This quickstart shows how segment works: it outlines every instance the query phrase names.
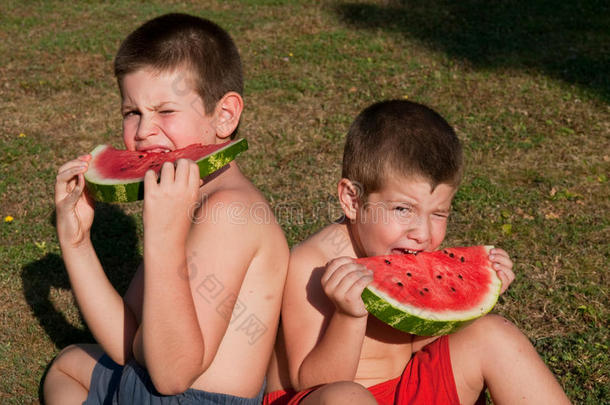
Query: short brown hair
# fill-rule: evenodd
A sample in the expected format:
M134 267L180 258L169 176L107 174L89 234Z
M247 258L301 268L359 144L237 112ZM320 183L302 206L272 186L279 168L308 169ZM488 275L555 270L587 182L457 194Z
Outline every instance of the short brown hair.
M453 129L439 114L424 105L404 100L389 100L376 103L363 110L354 121L349 129L344 150L342 176L360 185L364 197L381 189L386 176L394 174L409 176L420 176L429 181L433 189L439 184L444 183L457 187L462 177L462 147Z
M234 91L241 95L243 91L243 77L241 61L237 47L227 32L214 23L206 19L185 14L174 13L160 16L145 23L130 34L121 45L114 60L114 71L121 90L123 77L142 68L149 67L161 71L171 70L183 66L189 69L195 81L195 89L202 99L207 114L213 112L217 103L227 92Z

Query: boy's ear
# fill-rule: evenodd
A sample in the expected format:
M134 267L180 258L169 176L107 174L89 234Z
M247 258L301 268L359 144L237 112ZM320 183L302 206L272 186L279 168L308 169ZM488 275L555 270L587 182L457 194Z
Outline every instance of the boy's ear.
M219 138L227 138L234 132L238 125L243 108L243 99L237 92L228 92L220 99L216 106L215 112L216 118L216 133Z
M342 178L338 184L338 195L340 204L345 215L348 219L352 220L356 219L357 212L361 204L362 190L360 186L346 178Z

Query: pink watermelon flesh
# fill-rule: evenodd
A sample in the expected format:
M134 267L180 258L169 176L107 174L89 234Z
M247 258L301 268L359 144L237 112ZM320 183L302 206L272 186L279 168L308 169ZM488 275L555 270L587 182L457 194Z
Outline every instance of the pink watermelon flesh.
M189 159L194 161L215 151L229 144L229 142L221 144L206 145L200 144L194 144L184 148L164 153L162 152L142 152L122 150L118 150L114 148L108 148L96 156L96 168L98 172L102 177L110 179L122 179L143 178L147 170L152 169L158 174L164 162L173 162L181 158Z
M392 255L358 259L356 260L374 271L374 280L365 290L363 297L368 310L379 319L407 332L428 335L451 332L488 312L496 302L501 284L488 259L490 246L448 248L434 252L423 252L416 254Z
M91 152L92 158L85 176L86 183L89 195L95 200L105 202L128 202L142 200L144 193L144 186L143 181L145 173L151 168L158 174L165 162L174 162L182 157L195 161L199 168L200 177L204 178L225 166L234 159L240 153L248 149L246 139L240 139L220 144L208 145L194 144L184 148L165 153L118 150L108 145L99 145Z

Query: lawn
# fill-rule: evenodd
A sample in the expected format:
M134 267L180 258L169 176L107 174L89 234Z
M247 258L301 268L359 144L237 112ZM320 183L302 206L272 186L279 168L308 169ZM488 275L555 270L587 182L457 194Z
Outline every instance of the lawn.
M575 404L610 404L609 303L610 211L610 4L600 0L572 2L513 0L490 2L479 0L301 1L287 0L108 2L19 1L5 0L0 6L0 246L0 402L9 404L38 403L41 379L54 356L67 344L92 340L74 304L54 229L53 183L59 165L103 142L121 147L119 101L111 63L122 38L143 21L169 11L189 12L212 19L230 31L241 51L246 76L245 111L239 132L249 140L250 150L239 158L240 166L269 199L292 246L334 218L340 210L334 198L344 136L353 117L368 104L385 98L403 98L429 104L449 120L464 143L467 162L464 182L456 198L446 245L494 244L507 250L514 259L517 279L493 311L510 319L528 336ZM99 205L93 230L94 243L111 280L123 291L141 257L141 204Z

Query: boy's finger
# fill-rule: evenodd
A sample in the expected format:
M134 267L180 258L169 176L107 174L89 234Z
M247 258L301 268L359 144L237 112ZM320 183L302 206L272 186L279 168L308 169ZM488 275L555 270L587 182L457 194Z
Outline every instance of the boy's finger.
M72 179L77 175L85 172L87 167L86 165L77 165L75 166L71 166L60 171L56 178L56 184L64 183Z
M362 276L372 276L372 272L364 267L347 264L339 269L332 275L324 286L325 290L339 296L346 293Z
M346 293L352 288L354 284L358 283L359 280L364 277L372 277L372 273L370 271L357 269L358 270L353 270L349 272L339 279L336 287L336 291Z
M493 256L493 260L492 258L491 260L493 264L494 268L498 269L502 267L509 268L510 270L513 266L513 265L512 261L507 257L501 256Z
M71 205L76 203L81 196L83 192L84 188L84 177L82 173L77 175L76 182L70 190L66 190L67 194L65 201Z
M373 281L373 277L374 276L365 274L361 276L352 284L350 288L347 292L348 296L350 294L356 294L357 296L361 296L364 289L365 288Z
M500 293L502 294L503 293L507 290L510 284L510 281L502 271L500 271L496 272L501 281L501 289Z
M337 269L341 266L348 263L352 262L351 258L343 256L343 257L336 258L332 260L327 263L326 268L321 280L323 285Z
M513 280L514 282L515 277L514 273L505 271L503 270L498 270L500 271L496 271L497 276L499 277L502 283L501 292L502 293L504 293L508 288L512 282Z
M77 166L68 169L57 175L54 193L54 198L56 204L66 197L67 194L71 194L77 186L81 183L81 188L85 187L84 186L84 178L83 174L86 170L86 167ZM82 182L80 179L82 176Z
M181 158L176 161L175 172L175 181L184 181L185 185L189 183L189 178L191 173L190 169L189 160Z
M328 271L323 275L323 282L330 283L338 283L338 281L344 277L347 273L363 268L363 266L355 263L350 260L336 267L333 266L326 270Z
M157 175L154 170L150 169L146 171L144 178L144 190L145 194L148 192L150 192L152 187L156 186L157 182Z
M159 177L159 183L164 183L173 182L175 177L175 168L173 163L169 162L164 162L166 163L163 163Z
M86 167L88 164L88 162L81 161L81 160L76 159L65 163L57 170L58 174L63 172L71 168L72 167L78 166L82 166Z
M327 269L321 280L323 288L327 291L334 291L337 287L340 282L348 270L347 266L350 264L346 264L335 268L334 266Z
M190 162L189 165L190 172L189 175L189 181L196 184L197 189L200 185L201 185L202 181L200 178L199 169L198 165L194 162Z

